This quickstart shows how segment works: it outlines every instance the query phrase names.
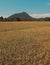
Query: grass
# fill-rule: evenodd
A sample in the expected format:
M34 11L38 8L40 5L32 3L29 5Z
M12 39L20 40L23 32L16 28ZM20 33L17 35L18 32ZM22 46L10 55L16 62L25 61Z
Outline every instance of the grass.
M50 22L46 21L48 22L39 22L41 21L37 22L38 21L34 22L5 22L7 23L3 22L0 22L0 65L50 65L49 60L50 62Z

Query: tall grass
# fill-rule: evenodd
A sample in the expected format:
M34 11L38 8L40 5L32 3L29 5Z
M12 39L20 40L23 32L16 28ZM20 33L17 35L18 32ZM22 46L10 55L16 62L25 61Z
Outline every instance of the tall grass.
M50 62L50 52L49 54L50 50L50 22L5 22L7 23L3 22L1 23L0 24L0 65L50 65L49 60Z

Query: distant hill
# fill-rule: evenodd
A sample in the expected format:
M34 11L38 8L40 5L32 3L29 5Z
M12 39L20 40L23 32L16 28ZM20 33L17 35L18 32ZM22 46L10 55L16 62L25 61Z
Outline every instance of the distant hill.
M8 17L8 20L19 20L24 21L28 20L32 20L34 19L25 12L20 12L22 13L17 13L12 15Z
M25 12L20 12L22 13L17 13L12 15L7 18L3 18L1 15L0 20L0 22L5 21L50 21L50 17L40 18L33 18L28 14Z

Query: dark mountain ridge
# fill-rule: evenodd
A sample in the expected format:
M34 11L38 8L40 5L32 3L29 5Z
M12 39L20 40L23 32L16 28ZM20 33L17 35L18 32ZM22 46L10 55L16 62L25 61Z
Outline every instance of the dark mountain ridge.
M17 13L12 15L7 18L3 18L1 15L0 20L1 21L50 21L50 17L40 18L34 18L30 16L30 15L25 12L20 12L22 13Z
M25 12L20 12L22 13L17 13L8 17L8 20L16 19L14 20L20 19L21 21L28 20L32 20L34 19Z

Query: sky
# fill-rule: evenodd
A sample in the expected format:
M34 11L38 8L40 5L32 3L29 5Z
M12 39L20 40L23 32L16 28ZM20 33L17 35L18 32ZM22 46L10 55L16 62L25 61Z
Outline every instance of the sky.
M0 16L8 17L9 16L16 13L23 12L23 11L28 13L29 14L33 17L38 17L36 18L41 17L43 17L48 16L49 18L50 14L50 0L0 0Z

